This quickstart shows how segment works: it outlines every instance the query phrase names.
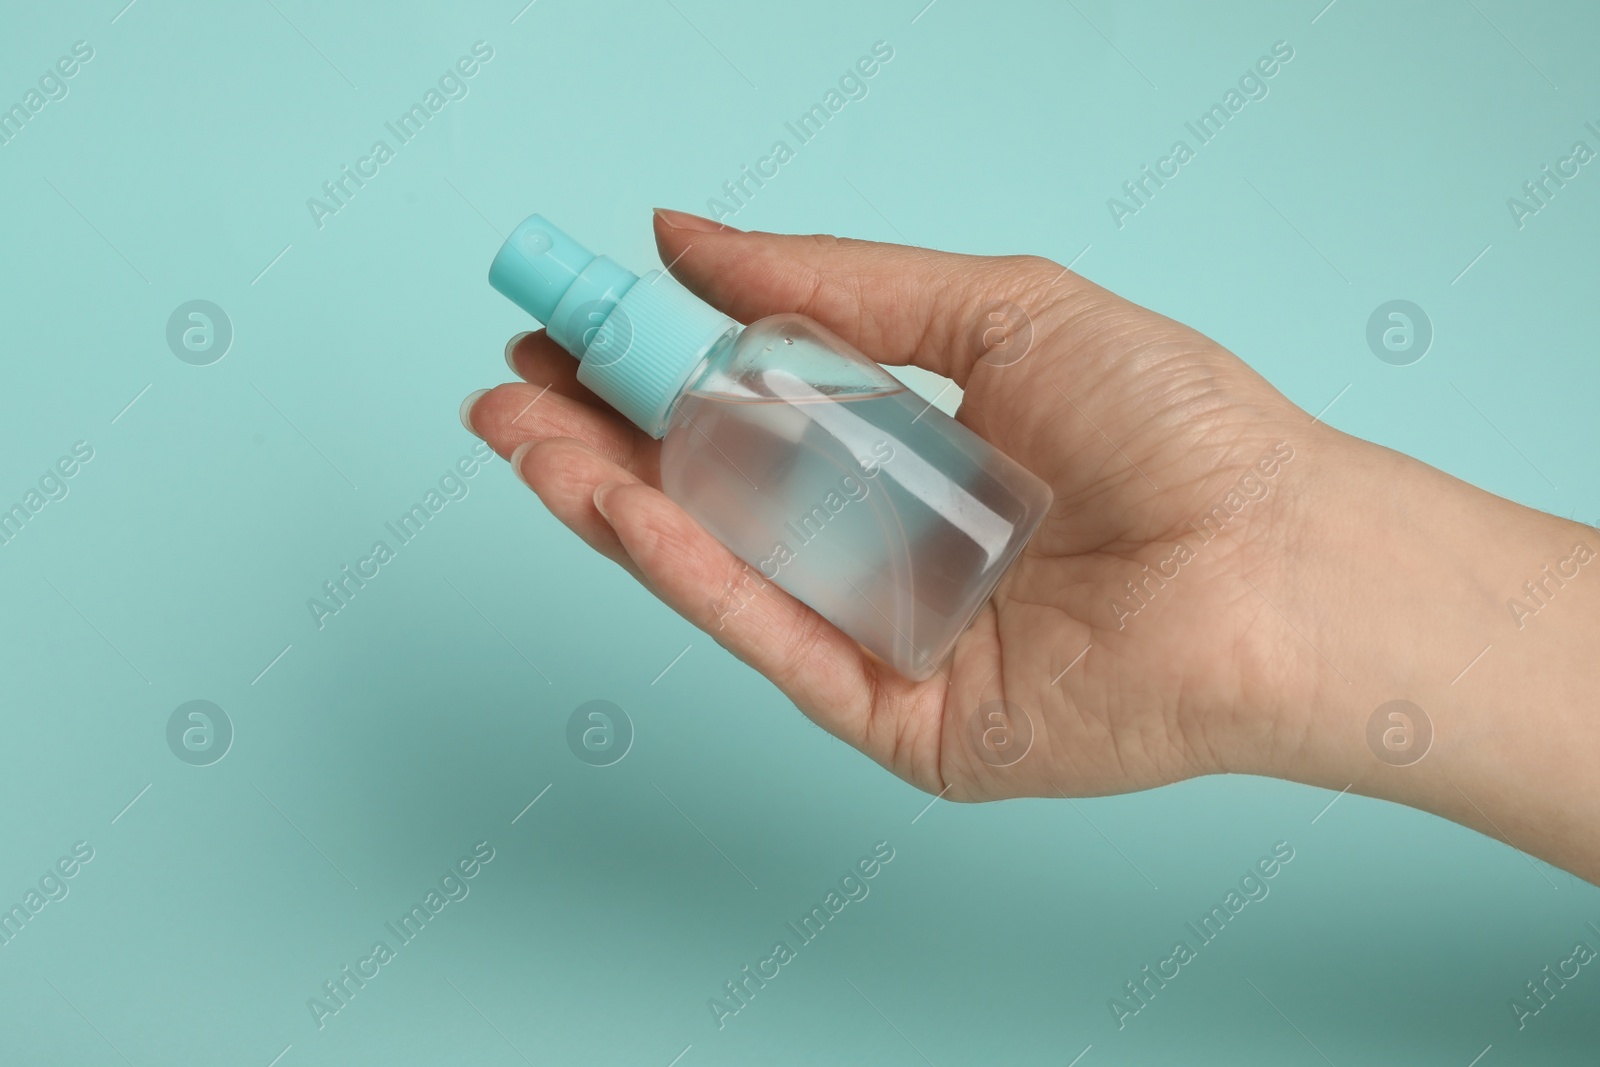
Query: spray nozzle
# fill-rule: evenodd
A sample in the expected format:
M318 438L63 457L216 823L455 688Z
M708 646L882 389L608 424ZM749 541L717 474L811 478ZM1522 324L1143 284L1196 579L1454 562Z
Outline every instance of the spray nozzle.
M490 267L489 284L547 326L550 336L576 357L582 360L596 331L639 277L605 256L595 254L540 215L533 215L524 220L505 241Z

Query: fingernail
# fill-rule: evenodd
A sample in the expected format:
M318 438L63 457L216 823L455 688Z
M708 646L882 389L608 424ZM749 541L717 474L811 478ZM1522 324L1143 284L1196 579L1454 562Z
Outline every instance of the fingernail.
M463 401L459 410L460 421L466 430L476 436L481 436L472 424L470 417L471 409L479 399L489 392L489 389L480 389L468 395Z
M656 208L653 213L670 228L687 230L697 232L740 232L734 228L713 220L689 213L670 209Z
M592 496L596 508L609 524L613 518L607 508L607 498L621 484L615 481L607 481L597 485Z
M513 373L518 373L517 369L513 360L513 352L517 345L525 338L531 335L532 331L524 331L513 336L507 343L504 350L504 357L507 364Z
M537 442L533 441L527 441L516 447L508 458L508 462L516 476L526 485L532 488L523 472L522 462L527 453Z

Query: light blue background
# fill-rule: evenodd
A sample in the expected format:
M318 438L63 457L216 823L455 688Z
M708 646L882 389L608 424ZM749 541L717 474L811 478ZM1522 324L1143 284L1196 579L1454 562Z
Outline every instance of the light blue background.
M1597 891L1473 832L1374 801L1331 793L1256 779L1212 779L1121 798L961 807L929 801L806 723L773 689L584 548L495 461L321 631L305 603L473 447L455 413L466 392L507 378L500 348L527 320L483 281L501 233L536 209L638 270L655 265L649 207L703 207L880 38L895 58L735 219L739 226L846 234L975 252L1039 252L1219 338L1301 405L1334 423L1533 506L1593 521L1600 512L1593 452L1599 163L1518 230L1505 201L1600 119L1593 4L1301 2L735 4L712 0L315 4L301 0L8 5L0 38L0 106L10 106L79 39L95 56L0 154L0 503L9 506L80 439L95 456L0 554L0 902L14 902L79 839L96 855L0 955L0 1063L13 1064L673 1063L1069 1063L1470 1063L1592 1063L1600 1033L1600 975L1587 971L1520 1033L1506 1001L1600 922ZM721 1032L705 1003L880 839L897 851L871 888ZM1297 857L1173 985L1119 1033L1106 1003L1280 839ZM482 838L497 850L472 886L319 1032L305 1003ZM1213 143L1120 230L1105 203L1279 39L1296 55ZM321 230L305 204L480 39L495 58ZM626 759L595 769L567 750L566 717L591 698L619 703L637 730ZM1366 349L1367 315L1394 297L1421 304L1437 333L1421 363L1390 367ZM237 733L225 759L197 769L167 750L168 714L196 697L220 703ZM236 334L220 363L192 367L167 350L168 314L196 297L222 305Z

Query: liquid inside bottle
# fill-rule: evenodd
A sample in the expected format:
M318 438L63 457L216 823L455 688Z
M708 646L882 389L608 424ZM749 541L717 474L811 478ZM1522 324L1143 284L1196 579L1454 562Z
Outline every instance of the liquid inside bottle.
M727 355L679 400L662 446L662 488L743 561L811 607L901 673L917 681L935 673L1048 509L1052 497L1046 484L810 320L778 315L748 327ZM739 611L744 601L728 597L718 613Z

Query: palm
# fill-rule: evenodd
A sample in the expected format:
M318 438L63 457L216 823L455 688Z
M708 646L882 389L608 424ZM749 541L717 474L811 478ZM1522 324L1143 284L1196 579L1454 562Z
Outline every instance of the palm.
M787 594L771 589L724 629L713 604L749 571L659 492L659 446L575 383L573 360L540 334L520 340L509 360L527 383L500 387L475 405L470 422L502 455L513 455L522 475L563 522L781 687L812 718L912 783L954 799L1116 792L1175 780L1217 764L1204 742L1207 720L1226 715L1248 678L1248 635L1263 606L1246 582L1254 547L1273 529L1266 500L1140 603L1125 586L1170 556L1181 538L1200 544L1192 529L1284 435L1290 404L1231 355L1196 333L1125 302L1041 260L984 260L824 238L685 232L657 222L662 255L691 288L739 319L799 309L885 362L914 362L957 379L966 391L958 418L1052 484L1056 504L939 674L919 684L896 674ZM982 272L973 288L1020 294L1033 314L1034 342L1025 357L1005 367L975 359L964 321L928 310L950 300L950 271ZM1033 728L1027 754L976 743L1002 707Z
M1040 338L1024 361L1005 367L976 364L958 417L1053 484L1055 505L1020 560L960 644L945 673L917 689L915 713L924 721L933 779L959 797L1108 793L1170 782L1213 766L1217 755L1196 744L1211 719L1239 700L1250 627L1265 606L1247 581L1262 544L1272 536L1273 479L1255 478L1268 494L1222 525L1208 516L1284 438L1289 403L1227 351L1186 328L1126 304L1100 335L1072 329ZM975 746L974 714L990 715L1002 700L1033 721L1033 747L1025 757ZM895 769L927 787L928 768Z

